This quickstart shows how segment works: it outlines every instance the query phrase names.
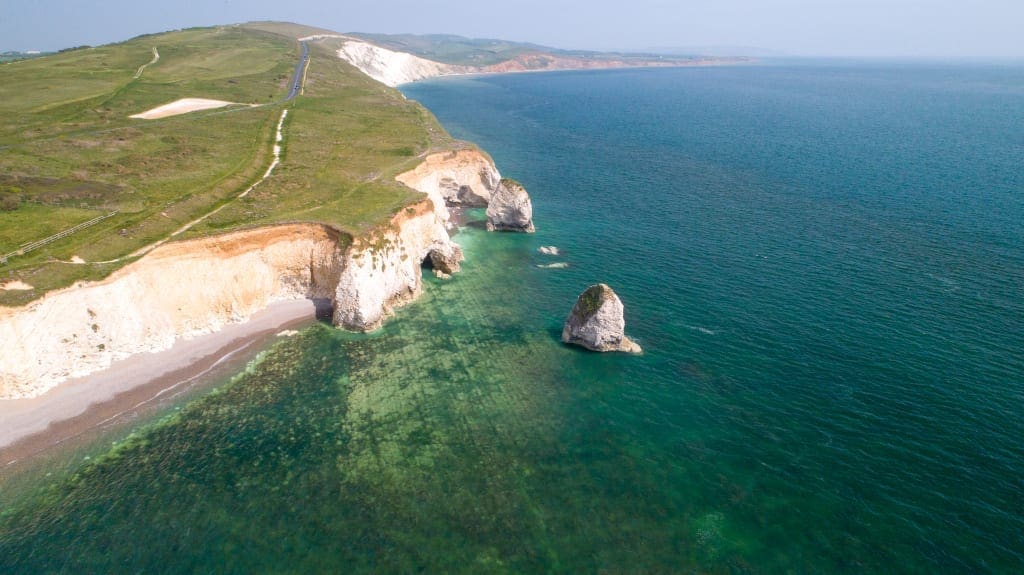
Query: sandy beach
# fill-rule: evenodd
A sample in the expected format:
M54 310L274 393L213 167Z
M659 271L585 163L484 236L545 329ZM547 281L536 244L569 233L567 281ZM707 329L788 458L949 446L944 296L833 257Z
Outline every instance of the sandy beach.
M67 380L40 397L0 401L0 468L59 444L127 413L145 406L205 375L231 359L269 340L281 331L312 323L316 317L316 305L310 300L276 302L257 313L247 322L229 325L217 332L186 340L178 340L173 347L162 352L137 354L115 363L108 369L84 377Z

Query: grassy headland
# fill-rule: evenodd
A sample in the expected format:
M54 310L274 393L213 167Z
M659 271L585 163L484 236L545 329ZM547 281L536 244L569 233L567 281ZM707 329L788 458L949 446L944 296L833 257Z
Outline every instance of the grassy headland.
M5 80L0 91L0 209L0 255L113 210L114 217L0 266L0 282L18 279L36 287L30 291L0 291L0 305L19 305L79 280L101 278L129 262L128 253L168 237L175 230L223 205L217 214L183 234L181 238L282 221L319 221L356 234L378 224L418 197L389 177L415 162L418 154L449 138L425 109L375 82L336 57L331 40L313 42L303 95L288 103L282 103L301 50L296 38L326 31L292 24L260 24L194 29L138 37L119 44L75 50L4 66ZM178 99L193 97L250 104L153 120L130 119L132 115ZM235 198L262 175L271 160L276 124L284 107L290 108L281 163L272 176L244 199ZM137 76L139 68L153 59L155 47L161 57ZM75 256L91 263L83 265L68 263Z

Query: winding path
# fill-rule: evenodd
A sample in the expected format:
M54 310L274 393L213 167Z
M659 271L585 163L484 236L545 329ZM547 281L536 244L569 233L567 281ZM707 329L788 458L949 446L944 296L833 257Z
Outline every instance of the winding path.
M144 255L164 244L217 213L229 205L230 201L186 224L173 232L166 238L143 247L126 256L102 262L69 262L78 264L99 263L109 264ZM283 110L278 123L273 150L273 160L260 179L233 199L237 200L245 197L254 189L271 175L280 162L281 144L283 140L283 126L289 110ZM292 101L300 92L305 80L305 74L309 61L309 47L306 40L300 40L302 52L291 81L289 92L282 102ZM158 52L154 46L154 60L140 68L136 77L140 76L146 66L156 62L159 58Z
M234 199L240 199L245 197L254 189L271 175L280 162L281 144L283 140L283 126L289 110L285 108L281 115L277 127L273 149L273 160L261 178L241 193ZM309 47L307 41L300 40L302 51L300 58L292 77L288 95L284 98L283 102L291 101L298 95L303 86L304 80L304 74L309 62ZM194 226L219 212L230 204L229 202L188 223L172 233L166 238L137 250L126 257L136 257L147 253L186 231Z
M289 110L285 108L281 115L277 127L273 149L273 160L260 179L234 198L239 199L246 197L254 189L271 175L280 162L281 144L283 140L283 126ZM302 52L294 73L288 94L283 101L287 102L294 99L303 87L305 71L309 61L309 50L308 43L304 40L300 40ZM166 242L183 233L195 225L214 215L229 205L227 203L188 223L172 233L165 239L135 251L127 257L133 257L145 254Z
M124 257L102 263L113 263L123 259L141 256L164 244L227 207L231 203L230 201L186 224L173 232L166 238L139 249ZM249 193L269 177L280 162L281 144L283 137L283 125L288 113L288 109L283 110L278 123L273 150L273 160L260 179L234 198L236 200L246 197Z
M133 77L133 79L139 79L143 74L146 68L151 65L155 64L159 61L160 57L157 47L152 47L153 59L149 62L140 66Z

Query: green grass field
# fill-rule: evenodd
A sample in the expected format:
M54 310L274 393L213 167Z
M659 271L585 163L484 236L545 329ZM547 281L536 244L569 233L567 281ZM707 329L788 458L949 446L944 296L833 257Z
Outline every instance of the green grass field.
M0 283L17 278L37 288L31 291L0 291L0 305L19 305L78 280L101 278L128 262L127 254L167 237L175 230L223 205L218 213L180 236L184 238L283 221L325 222L352 233L363 233L422 196L394 182L393 175L414 165L422 151L453 144L429 112L370 79L336 57L337 40L313 41L304 93L291 102L281 103L301 50L295 38L325 31L291 24L260 23L249 25L196 29L139 37L120 44L78 50L1 66L6 80L0 87L0 210L0 254L116 209L117 216L0 266ZM132 115L184 97L210 98L260 106L218 109L155 120L130 119ZM242 200L237 195L259 178L271 161L274 132L282 110L289 107L282 162L271 177ZM111 264L66 264L74 255L93 263L121 259ZM137 70L152 59L155 46L161 58L134 79Z

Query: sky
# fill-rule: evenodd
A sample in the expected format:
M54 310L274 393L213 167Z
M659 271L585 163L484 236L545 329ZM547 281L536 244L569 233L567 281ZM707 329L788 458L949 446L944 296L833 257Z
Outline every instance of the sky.
M607 50L641 50L655 48L701 47L752 48L791 56L927 58L932 59L1024 58L1024 0L504 0L497 2L458 0L63 0L0 0L0 50L52 50L85 44L96 45L124 40L137 35L181 28L264 20L285 20L344 32L439 33L532 42L560 48Z

